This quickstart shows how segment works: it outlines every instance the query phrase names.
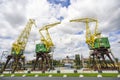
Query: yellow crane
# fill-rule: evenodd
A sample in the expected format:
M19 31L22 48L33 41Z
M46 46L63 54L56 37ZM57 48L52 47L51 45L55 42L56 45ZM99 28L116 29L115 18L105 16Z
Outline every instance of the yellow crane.
M37 44L36 45L36 51L35 49L36 53L36 60L34 65L33 70L35 70L36 65L40 57L41 57L42 60L40 66L41 64L41 69L44 70L46 70L49 66L50 68L50 64L49 61L50 57L48 53L50 53L54 46L53 42L50 36L48 29L49 29L61 23L59 22L55 22L57 23L54 23L46 25L39 29L39 32L41 36L41 42L43 43ZM42 67L44 66L46 66L42 63L47 62L45 63L46 65L48 67ZM45 34L41 33L44 31L45 31ZM47 68L45 69L43 68Z
M60 24L60 22L56 22L56 23L46 25L39 29L39 32L41 36L41 42L43 43L36 45L36 53L43 52L44 53L45 52L46 53L51 51L51 49L54 45L49 33L48 29L49 29L59 24ZM45 34L42 33L42 31L45 31Z
M22 32L21 33L17 40L13 43L11 51L11 55L8 55L7 60L1 71L2 74L5 69L7 65L10 60L10 59L14 59L12 72L13 74L16 69L19 63L19 60L22 59L24 61L24 57L23 54L28 40L28 36L29 37L32 26L35 25L36 27L35 20L33 19L29 19L29 20L26 26ZM23 61L23 63L24 66L24 62Z
M35 20L33 19L29 19L29 20L26 26L16 41L13 43L12 48L12 52L10 53L15 54L17 55L18 54L23 54L23 52L25 49L28 39L32 26L33 25L35 25L36 27Z
M78 19L70 20L70 22L82 22L86 24L86 43L89 45L90 49L94 48L94 46L95 38L100 37L100 33L98 31L98 21L96 19L90 18L82 18ZM91 32L89 27L89 23L93 23L92 22L96 23L94 32L93 33Z
M90 18L82 18L78 19L70 20L70 22L82 22L86 24L86 42L88 45L90 50L92 50L90 54L90 60L91 60L90 62L92 66L91 67L100 72L101 72L102 69L108 69L108 67L112 69L117 69L117 66L115 66L115 62L114 61L115 61L114 57L112 53L109 49L110 49L110 45L109 42L108 37L101 37L101 33L98 32L98 21L96 19ZM90 22L94 22L96 23L95 28L93 31L95 32L92 33L89 27L89 23L92 23ZM112 63L108 63L107 60L108 60L109 58L109 61ZM107 55L108 59L105 59L106 58L105 55L106 57ZM113 62L112 58L111 58L112 56L114 60ZM109 66L110 65L112 66Z
M46 46L48 52L54 45L49 33L48 29L49 29L61 23L59 22L55 22L57 23L49 24L45 26L40 29L39 28L39 32L41 36L41 42L43 42ZM45 31L46 33L46 39L45 37L42 33L42 31Z

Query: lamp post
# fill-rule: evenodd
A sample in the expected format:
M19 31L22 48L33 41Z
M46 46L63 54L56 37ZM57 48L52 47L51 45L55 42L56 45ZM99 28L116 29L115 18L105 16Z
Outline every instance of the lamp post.
M120 68L119 59L118 62L118 73L120 73ZM118 42L119 44L120 42L120 41Z
M52 71L54 69L53 66L53 55L55 48L55 46L51 48L52 60L52 66L51 64Z

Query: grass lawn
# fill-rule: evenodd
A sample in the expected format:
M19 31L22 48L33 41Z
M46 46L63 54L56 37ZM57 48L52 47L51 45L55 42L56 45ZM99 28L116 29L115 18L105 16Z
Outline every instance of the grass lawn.
M47 76L52 75L54 77L63 77L63 75L67 75L69 77L79 77L79 75L83 75L85 77L97 77L98 73L24 73L24 74L22 73L15 73L14 76L19 77L20 77L25 74L27 76L25 77L35 77L33 76L38 75L40 77L49 77ZM100 74L104 77L117 77L118 73L102 73ZM13 74L2 74L6 77L9 77Z

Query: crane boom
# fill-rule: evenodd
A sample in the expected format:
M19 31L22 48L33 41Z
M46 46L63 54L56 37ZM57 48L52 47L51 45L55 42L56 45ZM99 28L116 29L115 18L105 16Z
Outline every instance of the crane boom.
M97 26L98 28L98 21L96 19L90 18L81 18L79 19L70 20L70 22L82 22L86 24L86 42L90 47L94 48L94 44L95 38L99 35L100 35L97 30L98 30ZM93 35L90 30L89 25L90 22L95 22L96 24L95 29Z
M29 19L29 20L26 26L22 32L21 33L17 40L13 43L12 48L12 52L10 53L15 54L23 54L23 52L25 49L28 39L33 23L36 27L35 20L33 19Z
M46 25L39 29L39 31L45 30L50 28L61 23L62 22L57 22L55 23L54 23Z
M59 24L60 24L60 22L56 22L56 23L49 24L44 26L40 29L39 30L41 37L42 37L41 40L46 46L47 50L49 50L51 46L52 48L54 45L49 33L48 29L49 29ZM42 33L41 31L42 31L45 30L46 34L46 39L45 37Z
M36 47L36 53L42 52L42 53L46 52L50 52L52 47L54 46L53 42L50 36L48 29L49 29L61 23L59 22L55 22L57 23L54 23L46 25L39 29L39 32L41 36L41 40L42 44L37 44ZM47 32L46 33L44 36L42 32L43 31Z

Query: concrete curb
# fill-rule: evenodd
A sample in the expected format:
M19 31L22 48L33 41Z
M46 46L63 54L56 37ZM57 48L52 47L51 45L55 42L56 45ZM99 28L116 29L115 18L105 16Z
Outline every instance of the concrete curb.
M23 76L22 74L22 77L26 77L25 73Z
M1 73L0 77L4 77L3 73L2 75Z
M84 77L84 75L79 75L79 77Z
M67 75L63 75L63 77L67 77Z
M37 73L34 77L38 77Z
M11 77L14 77L16 75L12 74Z
M52 77L52 75L47 76L50 77Z
M120 78L120 74L116 77Z
M98 74L97 77L102 77L102 75Z

